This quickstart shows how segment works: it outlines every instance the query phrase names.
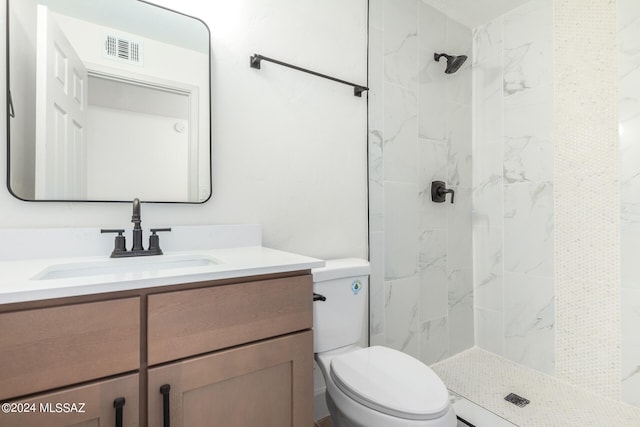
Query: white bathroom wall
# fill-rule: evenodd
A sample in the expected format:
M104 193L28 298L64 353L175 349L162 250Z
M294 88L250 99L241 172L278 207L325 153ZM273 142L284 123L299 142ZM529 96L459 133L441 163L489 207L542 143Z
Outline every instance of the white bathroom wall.
M471 55L471 31L419 0L371 0L370 5L370 42L369 74L370 78L369 133L370 240L372 265L370 319L371 344L383 344L403 351L429 364L473 346L473 313L471 235L471 76L470 59L456 74L446 75L444 61L435 63L434 52ZM431 202L430 187L433 180L445 181L455 192L455 204Z
M498 17L474 30L474 144L473 155L474 189L473 211L475 324L477 345L519 363L549 374L555 373L554 310L553 126L553 53L552 0L533 0Z
M203 205L143 204L143 225L262 223L263 243L268 246L323 258L350 256L367 257L366 97L355 98L351 88L267 63L259 70L249 68L249 55L258 53L366 85L367 2L363 0L348 1L275 0L267 2L256 0L225 1L163 0L159 4L200 18L210 27L212 40L212 119L213 197ZM51 202L43 203L18 201L6 191L0 193L0 228L95 226L104 227L127 226L131 209L128 204ZM0 175L6 175L6 152L0 151ZM0 56L5 57L5 33L1 31ZM6 9L5 0L0 8L4 23ZM1 79L5 80L5 67L1 66ZM4 120L0 132L6 133Z
M622 213L621 220L621 361L622 400L640 407L640 335L638 331L640 324L640 266L638 259L640 248L640 154L640 4L635 0L617 0L619 38L619 131L621 160L620 169Z

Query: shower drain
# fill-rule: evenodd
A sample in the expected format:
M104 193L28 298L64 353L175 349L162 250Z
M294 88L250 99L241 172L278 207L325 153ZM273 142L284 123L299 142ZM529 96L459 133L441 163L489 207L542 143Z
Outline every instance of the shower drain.
M509 393L504 399L507 401L519 407L523 407L530 403L530 401L529 400L514 393Z

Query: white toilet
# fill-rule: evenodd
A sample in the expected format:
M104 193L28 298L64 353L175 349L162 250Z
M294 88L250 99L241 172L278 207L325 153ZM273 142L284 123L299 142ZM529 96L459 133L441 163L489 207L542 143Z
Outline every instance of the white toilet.
M364 348L357 346L361 334L367 301L369 266L367 261L359 259L328 260L325 267L312 270L315 297L314 308L314 346L315 358L323 374L327 389L326 399L334 427L455 427L457 423L455 414L450 404L448 392L443 382L430 368L418 360L399 351L379 346Z

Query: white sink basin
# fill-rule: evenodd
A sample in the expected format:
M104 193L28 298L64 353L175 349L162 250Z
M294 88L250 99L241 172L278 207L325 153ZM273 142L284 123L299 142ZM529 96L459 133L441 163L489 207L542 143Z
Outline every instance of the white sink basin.
M155 273L199 267L211 267L223 264L219 259L205 255L162 255L158 256L152 256L104 260L50 265L32 277L32 280L45 280L71 278L130 273Z

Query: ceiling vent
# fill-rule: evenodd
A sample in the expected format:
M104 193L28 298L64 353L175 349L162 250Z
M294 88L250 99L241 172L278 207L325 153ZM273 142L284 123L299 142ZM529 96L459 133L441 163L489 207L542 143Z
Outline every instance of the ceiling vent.
M123 37L113 34L104 34L104 45L103 56L110 59L131 64L142 66L143 64L143 46L142 41Z

